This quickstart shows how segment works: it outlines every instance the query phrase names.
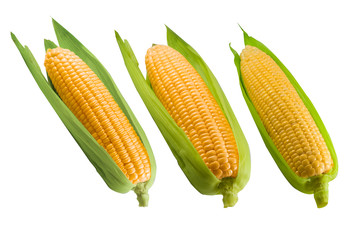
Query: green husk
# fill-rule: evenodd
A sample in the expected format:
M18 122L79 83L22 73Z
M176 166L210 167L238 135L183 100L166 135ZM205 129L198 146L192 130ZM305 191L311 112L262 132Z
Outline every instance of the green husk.
M147 182L139 183L135 185L130 182L103 147L99 145L87 130L62 101L57 94L50 81L44 77L38 64L27 46L22 46L14 34L11 34L12 39L20 52L25 62L41 90L75 140L103 179L110 189L120 193L125 193L132 190L137 194L139 202L139 206L147 206L148 202L148 197L147 192L153 183L156 173L156 167L154 157L149 143L140 125L129 107L117 88L110 75L107 71L91 52L84 47L78 40L53 19L54 28L61 47L66 48L74 52L93 70L108 89L113 97L127 117L142 141L146 149L150 159L151 169L151 178ZM54 48L58 46L49 40L45 40L45 49Z
M176 124L160 101L156 96L151 87L150 82L145 79L140 70L135 56L129 44L126 40L122 40L119 34L115 32L117 41L123 56L125 64L127 68L135 86L154 120L165 139L178 162L179 165L190 182L200 193L210 195L223 194L224 207L230 207L235 205L237 201L237 194L246 184L249 178L250 172L250 155L248 146L246 140L222 91L215 78L205 63L197 53L179 37L168 28L168 44L184 55L204 79L209 88L226 116L234 132L239 152L239 172L237 178L225 178L221 180L217 179L208 168L182 129Z
M266 130L258 114L247 93L241 74L240 66L241 62L239 54L230 46L230 48L233 53L235 58L234 60L239 76L241 89L245 100L263 139L266 146L281 171L290 184L299 191L309 194L314 194L314 197L319 208L326 206L328 201L328 183L336 177L338 169L337 157L329 135L320 117L312 103L288 69L284 65L266 46L252 37L249 37L247 33L242 29L244 36L245 45L250 45L258 48L267 54L278 64L296 90L302 100L313 118L323 137L330 152L334 164L331 170L327 173L308 178L303 178L296 175L288 165L276 147Z

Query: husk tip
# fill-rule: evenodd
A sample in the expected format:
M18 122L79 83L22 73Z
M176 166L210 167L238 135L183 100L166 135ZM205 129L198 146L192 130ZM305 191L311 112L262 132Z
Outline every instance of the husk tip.
M164 24L166 28L167 32L174 32L172 30L168 25Z
M61 25L52 17L51 16L53 26L57 25Z
M248 34L246 32L238 22L238 25L244 34Z

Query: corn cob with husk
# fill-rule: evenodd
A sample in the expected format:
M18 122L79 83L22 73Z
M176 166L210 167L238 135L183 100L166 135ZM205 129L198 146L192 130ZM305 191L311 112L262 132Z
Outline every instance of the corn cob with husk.
M149 49L146 56L146 66L148 79L144 78L138 67L138 63L127 40L123 41L116 32L116 37L126 65L133 82L154 120L159 128L183 171L190 182L200 193L209 195L222 194L224 207L234 206L238 199L237 194L246 184L249 178L250 170L250 158L249 149L245 138L226 98L213 74L198 54L191 47L167 27L168 46L156 45Z
M54 27L60 46L48 40L45 40L45 47L47 51L45 59L45 66L50 81L46 80L30 51L27 47L23 47L12 33L12 37L22 56L40 88L63 122L103 179L112 190L122 193L134 190L137 195L140 206L148 206L148 196L147 192L154 180L156 169L153 155L147 139L141 127L117 88L108 72L94 56L71 34L55 21L53 21Z
M242 92L248 106L266 145L278 166L291 185L300 191L306 193L313 194L319 208L326 206L328 202L328 182L336 178L338 167L336 154L328 133L316 110L293 76L271 51L261 43L244 32L245 48L240 55L231 48L235 57L235 63L238 70Z

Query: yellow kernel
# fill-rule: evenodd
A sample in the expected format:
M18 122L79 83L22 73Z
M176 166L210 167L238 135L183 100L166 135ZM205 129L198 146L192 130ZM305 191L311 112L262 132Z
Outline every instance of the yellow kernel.
M225 163L221 165L220 169L223 171L228 171L226 170L230 169L231 166L230 163Z
M213 150L209 150L211 151L206 152L206 156L209 157L216 155L216 152Z
M217 162L213 162L211 163L210 163L208 167L212 170L215 170L219 168L220 166L221 165Z

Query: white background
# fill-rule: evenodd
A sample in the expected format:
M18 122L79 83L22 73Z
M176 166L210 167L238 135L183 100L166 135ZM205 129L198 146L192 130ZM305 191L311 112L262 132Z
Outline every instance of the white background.
M0 127L0 239L201 239L289 239L359 239L360 211L359 177L360 163L359 118L360 14L356 1L256 1L184 1L37 1L2 1L0 8L0 64L1 72L0 103L1 108ZM239 201L234 208L222 209L221 196L205 196L198 193L190 184L182 172L136 91L127 72L114 36L114 29L130 41L143 71L145 53L152 43L166 44L165 23L199 52L217 77L234 111L250 145L252 170L249 183L239 194ZM51 16L71 32L93 52L109 71L146 132L157 160L157 177L150 192L149 208L138 208L135 193L118 194L107 187L66 129L39 89L10 38L10 31L14 32L22 43L28 45L42 68L44 58L43 37L56 41L51 22ZM285 64L297 79L316 107L332 138L339 160L339 175L330 185L329 205L322 209L317 209L313 196L304 194L296 190L286 181L265 147L241 94L236 70L228 43L240 52L244 46L238 23L251 35L266 44Z

